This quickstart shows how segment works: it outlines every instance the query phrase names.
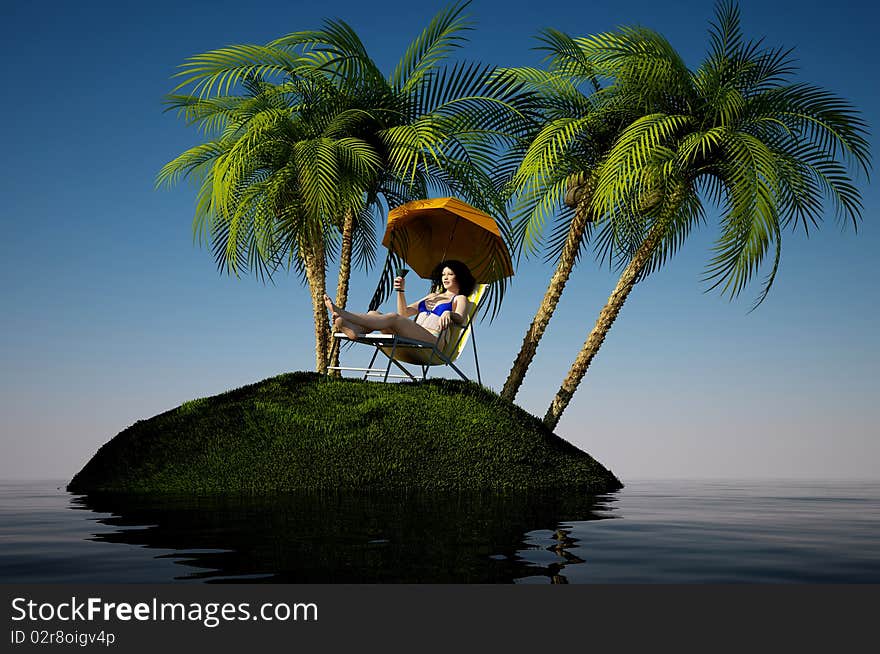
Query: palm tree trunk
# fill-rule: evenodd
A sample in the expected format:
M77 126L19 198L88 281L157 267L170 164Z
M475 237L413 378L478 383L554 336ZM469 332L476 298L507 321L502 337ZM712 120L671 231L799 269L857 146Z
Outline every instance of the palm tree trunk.
M342 236L342 242L340 256L340 264L335 302L342 309L346 308L347 299L351 269L351 261L353 245L354 215L352 211L347 210L343 219ZM339 348L335 348L328 366L339 366ZM329 344L332 350L332 333ZM336 375L340 375L339 371L333 371Z
M326 372L331 336L329 328L329 317L323 299L326 287L325 254L324 243L317 238L314 242L302 246L301 250L307 279L312 299L315 334L316 370L320 372Z
M598 319L549 407L543 420L544 424L551 430L555 429L563 413L624 304L630 292L646 266L665 229L666 222L658 220L622 274L608 301L599 314Z
M581 203L571 223L565 243L556 268L537 312L525 335L520 349L501 392L501 397L513 402L535 354L540 341L553 314L573 268L587 225L591 219L591 213L588 209L590 198L585 198Z

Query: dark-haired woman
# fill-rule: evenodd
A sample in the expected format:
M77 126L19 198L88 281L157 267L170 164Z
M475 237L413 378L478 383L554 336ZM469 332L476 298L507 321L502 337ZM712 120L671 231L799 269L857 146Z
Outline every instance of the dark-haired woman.
M465 264L455 260L440 262L432 274L433 292L417 302L408 305L405 298L405 283L403 277L396 277L394 283L397 299L397 313L382 313L374 311L364 314L349 312L338 308L326 294L324 300L331 314L335 331L344 333L349 339L355 339L361 334L378 330L384 333L397 334L406 338L427 342L436 342L443 348L447 328L452 324L465 324L468 305L467 296L473 292L475 285L474 278ZM415 322L411 318L416 315Z

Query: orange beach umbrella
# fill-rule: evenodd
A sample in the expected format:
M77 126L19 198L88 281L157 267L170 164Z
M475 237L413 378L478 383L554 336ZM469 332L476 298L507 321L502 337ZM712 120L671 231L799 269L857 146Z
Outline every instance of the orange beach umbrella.
M434 267L443 260L458 259L468 266L478 283L489 283L513 275L512 261L495 220L489 215L454 197L446 197L409 202L390 211L386 231L382 242L385 247L402 257L421 278L429 278Z

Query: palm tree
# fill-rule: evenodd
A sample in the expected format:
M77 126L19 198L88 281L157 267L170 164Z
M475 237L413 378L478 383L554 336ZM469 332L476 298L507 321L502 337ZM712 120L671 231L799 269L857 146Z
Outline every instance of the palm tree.
M450 51L464 42L462 33L471 27L463 12L469 1L441 10L409 46L389 76L384 76L355 32L342 21L329 21L322 30L294 33L272 42L271 46L286 49L307 47L305 55L314 67L357 100L363 119L359 124L358 136L371 144L381 159L379 175L367 189L368 207L391 207L428 196L434 191L447 195L458 195L475 206L505 219L506 205L501 190L506 168L497 166L498 152L515 141L535 121L532 98L512 76L501 74L492 67L473 63L443 64ZM367 220L353 221L349 212L341 226L342 246L336 304L345 308L349 278L351 233L356 224L368 228ZM370 308L375 308L389 293L396 259L390 254ZM497 309L506 286L503 279L492 288L489 303Z
M233 182L212 172L220 162L217 147L197 146L166 166L159 180L173 182L183 174L203 173L203 196L212 199L197 206L197 229L208 221L225 248L216 247L221 265L244 260L271 271L280 262L278 246L288 253L288 261L301 266L311 290L315 315L317 368L325 369L331 343L323 303L326 256L341 244L337 303L345 307L354 245L359 244L359 264L371 265L376 251L373 212L428 195L431 189L459 195L480 208L503 212L504 204L491 175L494 151L527 117L515 107L524 103L516 84L479 64L440 65L451 49L460 44L468 24L463 13L466 2L440 12L414 40L389 78L384 77L353 30L342 21L328 21L321 30L292 33L265 46L235 46L195 56L184 65L182 86L193 86L190 95L169 97L171 106L181 109L189 120L214 128L227 124L211 108L237 102L227 89L255 78L267 103L285 118L286 131L251 134L245 145L236 149L238 175ZM234 211L235 220L248 224L228 229L216 210L227 210L245 196L261 209ZM273 248L247 248L238 236L265 228L271 230ZM252 183L264 184L267 175L277 180L285 198L244 193ZM308 177L294 180L286 172L294 152L308 157ZM295 133L309 143L294 147L288 139ZM265 78L272 75L282 78L280 84L270 84ZM353 146L354 154L346 160L343 150ZM288 150L280 152L277 145L288 140ZM266 215L279 218L267 227ZM385 279L394 267L386 264ZM264 147L274 155L262 157ZM263 222L250 224L258 214ZM266 144L254 143L262 135Z
M543 49L548 51L548 70L529 68L510 69L505 71L537 94L542 111L541 123L510 156L521 160L510 185L510 192L517 197L517 222L515 228L517 243L533 254L543 238L547 217L556 212L556 225L549 239L546 258L557 263L544 296L524 338L501 393L502 397L513 401L522 383L569 278L586 244L590 242L593 222L597 219L591 204L597 170L623 128L638 116L645 103L639 100L640 86L602 87L594 63L584 58L576 41L564 33L554 30L544 30L539 37Z
M325 367L330 338L323 301L326 258L335 215L358 212L364 207L363 182L378 175L379 158L368 142L351 135L351 125L360 119L349 98L294 56L272 53L287 71L280 85L267 82L262 76L266 71L246 71L241 81L243 95L208 95L198 88L190 95L170 95L166 104L179 110L188 123L196 124L213 139L186 151L164 166L158 176L158 184L172 184L189 175L200 181L193 232L202 240L210 238L218 266L234 275L253 268L264 279L285 263L294 267L307 282L311 292L316 341L316 366ZM210 52L193 61L223 56Z
M732 299L740 294L772 250L773 260L754 306L766 299L779 267L782 230L819 226L824 200L830 198L839 220L857 227L862 206L860 193L848 172L854 167L868 175L870 164L866 125L849 102L819 87L792 80L791 51L766 47L743 39L737 5L726 2L716 7L716 22L711 25L709 55L697 71L690 71L667 41L651 30L630 28L577 41L583 57L619 85L641 84L648 112L625 128L599 169L590 206L595 215L605 217L610 241L626 267L543 419L548 428L554 429L635 284L662 265L684 242L691 228L704 219L706 200L721 206L720 233L706 271L706 281Z

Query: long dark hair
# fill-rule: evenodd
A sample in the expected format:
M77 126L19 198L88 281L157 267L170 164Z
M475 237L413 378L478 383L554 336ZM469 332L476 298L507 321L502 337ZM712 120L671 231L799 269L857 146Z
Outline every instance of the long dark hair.
M432 285L436 292L443 292L444 290L442 283L442 272L444 268L450 268L454 273L459 287L459 291L461 295L469 296L473 293L476 282L469 268L463 262L456 260L447 260L439 263L433 270L431 276Z

